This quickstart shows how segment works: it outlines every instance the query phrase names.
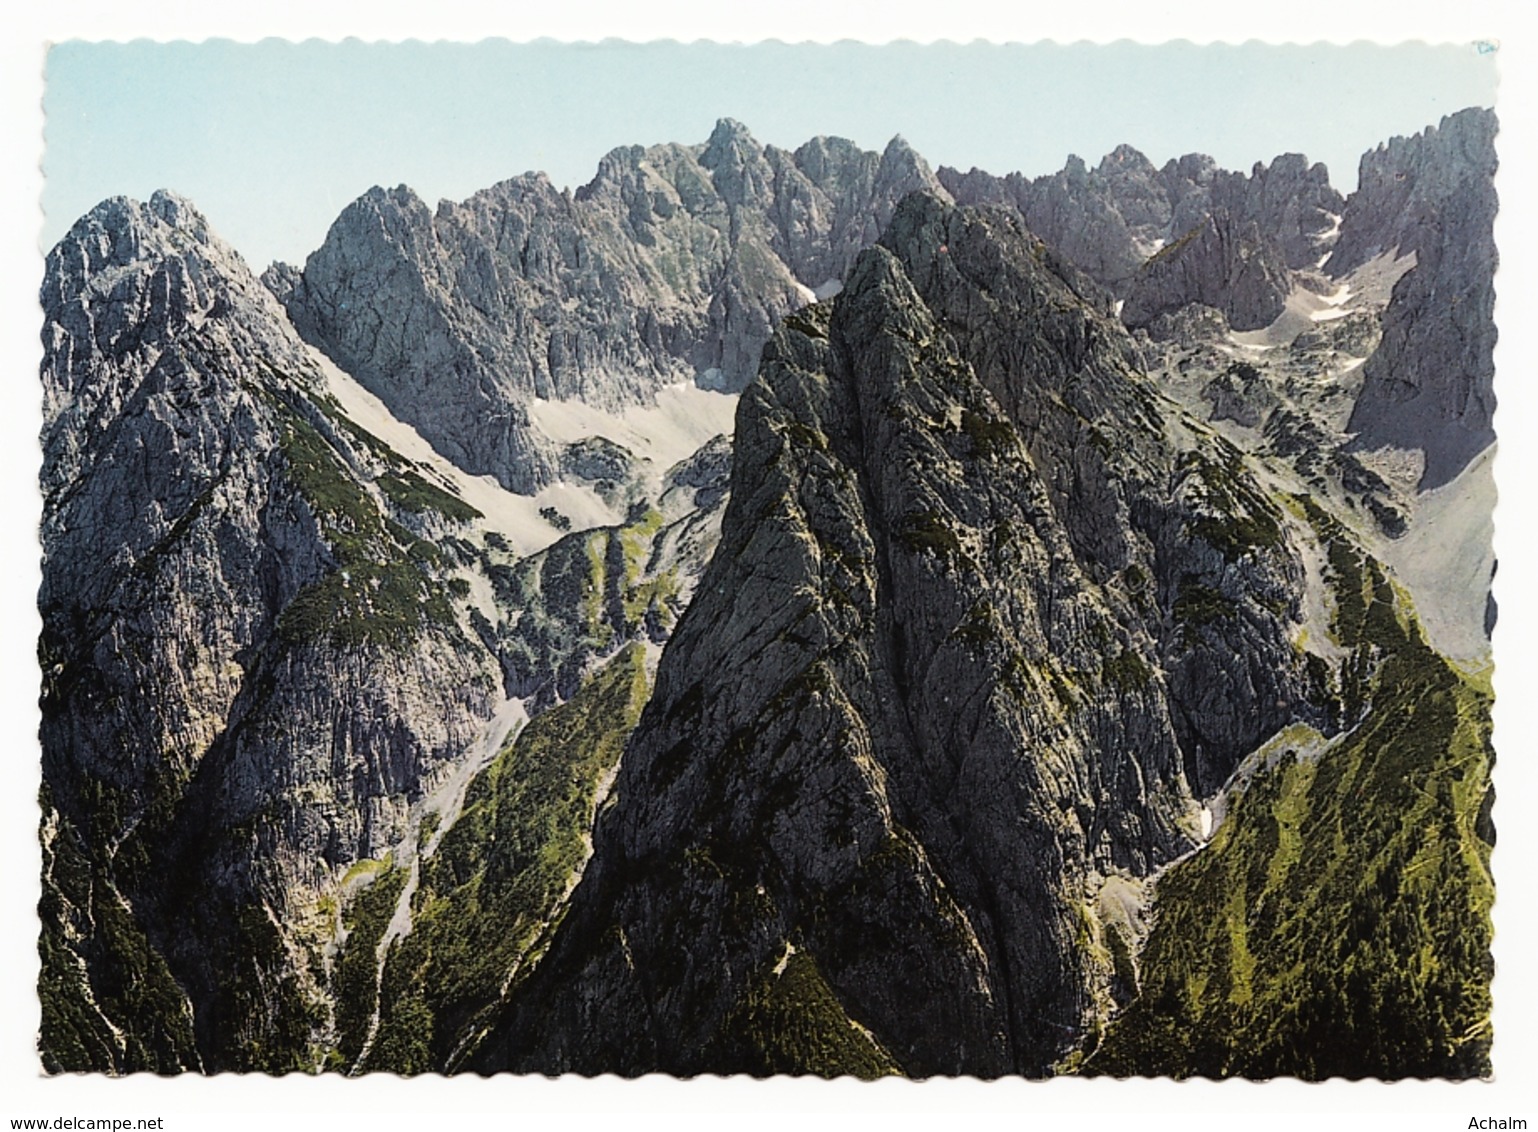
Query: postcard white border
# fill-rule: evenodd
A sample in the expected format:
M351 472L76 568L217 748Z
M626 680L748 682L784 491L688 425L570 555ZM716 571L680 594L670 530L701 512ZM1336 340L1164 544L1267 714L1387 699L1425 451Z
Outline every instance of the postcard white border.
M0 422L0 711L7 773L0 781L0 971L0 1122L15 1117L165 1115L167 1128L417 1128L449 1122L521 1127L558 1112L644 1127L704 1123L710 1113L730 1112L733 1125L782 1128L818 1113L880 1114L882 1122L930 1126L949 1117L1010 1127L1171 1128L1242 1119L1247 1127L1466 1128L1471 1116L1518 1116L1538 1124L1538 996L1534 869L1538 856L1538 780L1531 768L1538 700L1538 585L1538 447L1538 389L1533 385L1538 303L1533 271L1538 28L1524 7L1508 0L1300 3L1262 6L1241 2L1118 0L1046 5L971 0L860 2L785 0L768 6L667 0L530 3L274 0L240 6L178 2L149 5L93 0L35 0L8 15L0 77L4 178L0 182L0 335L9 395ZM61 39L272 37L472 40L487 38L869 41L1191 40L1198 42L1494 41L1499 45L1500 189L1497 378L1499 452L1497 690L1496 1081L1489 1083L1322 1084L1225 1082L894 1082L878 1085L808 1081L457 1079L161 1079L40 1078L35 1051L36 1004L29 973L36 970L36 665L38 344L42 46Z

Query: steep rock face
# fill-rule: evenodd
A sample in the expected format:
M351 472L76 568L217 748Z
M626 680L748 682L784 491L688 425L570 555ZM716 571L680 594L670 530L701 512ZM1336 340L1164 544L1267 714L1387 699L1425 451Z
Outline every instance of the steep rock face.
M1379 344L1360 448L1382 427L1435 462L1479 436L1440 440L1427 398L1459 391L1419 362L1488 348L1492 155L1477 112L1382 151L1343 227L1338 283L1298 270L1280 318L1247 332L1209 302L1266 247L1261 280L1316 262L1336 223L1322 170L1287 155L1245 177L1193 156L1157 172L1130 146L1052 181L1060 228L1100 224L1137 255L1184 231L1143 273L1168 271L1147 294L1167 304L1133 345L1110 294L1029 233L1002 181L962 178L1003 209L953 209L931 195L891 206L893 186L933 180L900 139L881 156L826 138L787 154L724 122L706 147L616 151L583 194L624 215L634 246L672 257L650 163L697 170L728 257L701 312L696 381L723 386L773 320L755 287L842 295L785 319L743 401L737 466L724 436L663 471L720 423L679 429L676 397L727 399L670 388L651 412L601 414L648 398L648 382L584 371L530 403L530 447L503 454L563 480L532 501L473 482L302 344L269 297L184 200L108 201L50 257L45 338L42 1051L47 1069L545 1069L877 1073L1102 1072L1477 1074L1488 1069L1488 688L1435 655L1448 612L1403 595L1482 590L1479 523L1445 521L1485 505L1467 482L1415 499L1412 457L1345 447L1365 359ZM448 351L480 314L474 353L502 349L479 290L462 325L411 314L379 336L424 334ZM1400 539L1377 564L1329 514ZM1233 263L1200 241L1225 225L1244 228ZM294 302L306 277L277 264L265 289ZM1198 800L1219 832L1202 850L1149 880L1198 840ZM674 626L653 705L610 787ZM622 360L629 293L608 310ZM1462 428L1479 414L1478 381L1452 417ZM1443 287L1468 341L1449 346ZM409 275L437 218L399 256Z
M1280 315L1293 285L1282 249L1254 221L1240 220L1225 209L1217 209L1198 226L1147 260L1130 283L1122 317L1129 327L1142 327L1189 304L1197 303L1221 310L1234 330L1246 331L1266 327Z
M793 153L758 145L740 124L723 119L704 146L622 147L605 156L594 179L574 194L557 191L543 175L528 174L433 212L407 188L372 190L346 209L301 273L279 267L267 275L302 333L372 390L441 452L471 474L491 474L512 490L529 493L557 477L559 459L527 417L530 398L578 399L608 409L643 403L662 385L684 379L727 391L738 391L755 373L759 350L778 320L842 278L856 251L874 241L904 193L939 186L923 161L899 138L878 156L839 139L815 139Z
M1475 204L1491 205L1493 194L1458 199L1459 192L1468 193L1473 181L1492 179L1496 168L1494 149L1497 121L1494 111L1469 107L1410 137L1395 137L1362 155L1358 175L1358 188L1346 201L1339 240L1325 269L1334 277L1341 277L1380 254L1397 250L1401 256L1416 251L1456 200L1464 207Z
M1493 231L1497 201L1494 188L1496 119L1492 111L1470 108L1411 138L1397 138L1362 157L1359 188L1347 202L1339 244L1325 268L1339 278L1383 251L1416 256L1415 267L1399 280L1383 319L1383 340L1364 368L1364 388L1349 425L1362 449L1391 446L1424 450L1426 459L1420 486L1423 491L1446 484L1493 440L1494 273L1497 260Z
M1258 162L1248 174L1218 169L1212 158L1192 153L1157 168L1137 149L1123 144L1090 170L1078 156L1070 156L1062 172L1031 179L1016 173L999 178L975 169L965 175L943 166L937 175L959 204L1012 204L1025 218L1029 228L1079 268L1118 295L1126 296L1137 280L1139 268L1160 249L1201 228L1215 214L1226 213L1241 225L1252 224L1274 242L1286 268L1315 267L1330 250L1345 202L1329 184L1326 167L1294 154L1279 155L1269 166Z
M1236 750L1302 704L1302 680L1284 630L1301 571L1266 502L1237 465L1214 470L1210 436L1177 453L1104 294L999 211L954 209L918 193L902 204L879 248L863 253L840 298L788 319L740 404L732 490L720 547L662 660L656 687L595 830L595 856L550 951L470 1064L483 1069L765 1073L787 1063L825 1073L1047 1073L1124 988L1110 956L1131 946L1095 903L1108 876L1142 877L1192 844L1190 766L1206 779L1227 769L1194 757L1208 738L1181 727L1226 695ZM1217 615L1186 619L1174 607L1206 582L1226 588Z
M1248 177L1240 173L1217 173L1210 188L1210 207L1250 221L1276 241L1287 266L1293 269L1317 267L1330 251L1340 223L1346 200L1330 185L1327 168L1321 163L1309 164L1303 154L1280 154L1269 166L1257 162ZM1167 181L1172 170L1166 165L1165 176Z
M383 463L332 417L317 368L270 295L187 202L162 192L145 204L114 198L87 215L50 254L44 288L43 639L42 749L51 843L44 950L62 961L44 972L44 1049L64 1052L53 1068L284 1068L310 1065L320 970L303 961L316 901L349 862L380 853L402 833L408 807L472 738L496 697L495 662L462 627L444 594L446 563L375 481L414 474ZM160 998L109 1015L102 991L124 964L161 971ZM141 1033L186 1025L197 1035L178 1052L144 1056ZM118 1037L115 1048L96 1048L63 1035L96 1011ZM69 875L55 870L66 859L86 862Z
M1170 869L1158 883L1157 923L1140 960L1140 995L1109 1027L1085 1071L1121 1075L1384 1078L1485 1076L1489 1075L1492 875L1490 692L1487 677L1473 675L1427 646L1425 632L1404 592L1339 523L1311 501L1300 508L1321 544L1336 590L1330 630L1351 657L1341 669L1348 699L1372 704L1361 723L1331 742L1307 727L1290 728L1248 760L1219 808L1220 826L1204 850Z
M1180 414L1138 371L1139 354L1112 314L1110 296L1007 218L987 211L949 210L931 199L915 198L905 226L889 238L930 307L1014 422L1037 464L1057 516L1087 573L1123 600L1121 617L1140 620L1160 648L1190 783L1202 797L1213 792L1254 739L1285 723L1308 694L1287 636L1302 575L1279 509L1253 478L1239 450Z
M1204 220L1210 209L1213 183L1223 176L1235 176L1242 180L1244 174L1230 174L1218 167L1215 160L1208 155L1192 153L1167 161L1159 175L1170 203L1170 217L1168 230L1161 234L1166 242L1194 228Z
M1029 194L1017 192L1017 199L1029 227L1092 277L1110 287L1120 287L1158 242L1167 218L1160 213L1158 199L1149 200L1147 176L1153 170L1145 162L1119 161L1116 178L1090 174L1081 160L1071 156L1061 173L1032 183ZM1146 225L1139 231L1123 214L1116 194L1130 189L1137 206L1133 215L1141 213Z

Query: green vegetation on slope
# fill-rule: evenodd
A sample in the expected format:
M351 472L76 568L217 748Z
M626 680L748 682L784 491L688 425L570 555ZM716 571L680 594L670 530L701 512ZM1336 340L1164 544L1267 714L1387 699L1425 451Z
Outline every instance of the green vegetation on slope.
M365 1068L405 1073L454 1068L456 1050L488 1020L508 980L540 943L589 852L588 841L600 783L615 766L648 696L643 647L632 643L589 680L569 702L535 717L471 785L461 814L432 857L423 861L413 908L413 930L391 949L384 975L380 1029Z
M297 594L279 617L278 632L291 643L326 640L338 645L384 644L401 649L410 645L423 623L452 623L452 608L432 575L443 559L437 548L384 517L379 507L348 471L328 442L305 418L273 394L265 398L279 413L281 448L296 487L309 504L336 559L336 567ZM410 471L382 475L377 483L387 497L408 511L437 510L452 518L467 519L479 513Z
M389 867L356 895L344 912L343 923L349 933L336 966L332 984L335 1004L336 1041L342 1067L352 1066L361 1053L375 1006L379 973L377 951L408 878L407 870Z
M898 1064L869 1032L854 1025L808 952L797 951L788 955L747 993L722 1028L740 1054L738 1062L755 1076L811 1074L830 1078L848 1075L868 1079L901 1073Z
M482 512L468 503L432 484L412 470L406 470L398 474L388 472L378 477L377 484L386 497L402 509L415 513L434 511L460 523L483 517Z
M198 1065L187 1002L162 959L123 904L104 867L93 866L73 825L53 809L46 784L41 799L46 824L53 822L52 837L45 836L42 893L38 908L40 922L38 992L41 1014L39 1049L47 1072L103 1071L120 1073L142 1071L175 1072Z
M619 644L670 630L681 610L679 569L674 565L659 569L653 559L666 530L661 512L637 508L625 524L570 533L542 552L511 565L488 563L487 570L500 604L522 611L516 629L501 642L506 661L515 672L556 672L555 687L561 694L571 695L591 661L614 651Z
M1225 459L1220 463L1193 451L1182 456L1181 471L1198 479L1201 497L1214 513L1190 523L1189 533L1213 546L1227 561L1234 562L1253 550L1274 548L1282 542L1280 513L1272 502L1255 490L1246 477L1242 454L1229 443L1218 440Z
M1086 1066L1089 1073L1189 1076L1470 1077L1488 1073L1491 958L1489 844L1490 692L1427 646L1413 616L1378 566L1314 505L1305 506L1326 544L1338 601L1335 632L1350 652L1343 681L1349 724L1368 708L1357 727L1315 761L1288 756L1255 777L1207 847L1159 880L1156 924L1142 957L1141 994L1112 1026Z
M319 1049L316 1036L324 1022L324 1007L302 987L290 952L269 911L252 899L233 898L222 908L209 907L226 925L223 939L206 930L200 939L215 939L224 952L215 959L219 987L212 1007L204 1007L215 1019L206 1029L214 1038L209 1063L264 1073L315 1072ZM313 954L304 961L313 964Z

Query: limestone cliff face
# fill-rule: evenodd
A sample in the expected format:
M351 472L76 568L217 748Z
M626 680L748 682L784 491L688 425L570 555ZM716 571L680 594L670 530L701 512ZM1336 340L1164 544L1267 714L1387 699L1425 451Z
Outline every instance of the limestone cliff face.
M643 403L662 385L683 380L727 391L740 390L756 371L759 350L780 318L811 300L817 288L836 287L857 251L877 238L902 195L918 187L941 191L927 165L899 138L878 156L840 139L817 138L793 152L758 145L740 124L722 119L705 145L620 148L603 159L593 180L574 193L559 191L541 174L513 178L460 203L430 208L407 188L372 190L346 209L301 272L279 267L267 276L302 333L372 390L446 456L471 474L492 474L513 491L530 492L558 477L558 456L528 419L529 399L576 399L608 409Z
M1327 168L1321 163L1310 164L1302 154L1290 153L1277 156L1270 165L1257 162L1248 176L1240 172L1225 172L1214 175L1210 191L1210 205L1251 222L1276 241L1289 269L1315 268L1334 247L1346 201L1330 183ZM1165 180L1170 180L1171 168L1166 165Z
M663 657L656 686L595 831L595 856L550 951L471 1062L482 1069L765 1073L791 1064L820 1073L1048 1073L1127 986L1112 957L1132 947L1098 903L1109 877L1136 881L1194 844L1193 776L1204 790L1279 717L1308 710L1287 627L1302 572L1268 501L1212 437L1191 432L1187 451L1171 445L1169 425L1100 289L1028 235L1011 212L960 208L917 193L896 212L879 247L863 253L838 299L793 316L767 347L759 379L743 394L723 540ZM1181 605L1219 586L1221 612L1207 617Z
M1361 449L1391 446L1424 450L1423 491L1447 483L1493 440L1494 273L1497 259L1493 231L1497 202L1494 188L1496 119L1492 111L1473 109L1458 113L1412 137L1396 139L1363 156L1358 189L1347 203L1340 242L1325 268L1339 278L1379 253L1415 254L1415 267L1399 280L1384 316L1382 343L1364 366L1364 390L1348 425Z
M1009 204L1020 211L1032 231L1102 285L1125 298L1148 258L1222 215L1238 230L1250 225L1275 244L1274 256L1286 268L1314 267L1330 252L1345 203L1330 185L1326 168L1297 154L1281 154L1269 165L1257 162L1249 173L1223 170L1209 156L1191 153L1157 168L1133 146L1121 145L1092 169L1072 155L1061 172L1034 178L1015 173L1000 178L976 169L964 175L944 166L937 175L959 204Z
M902 257L926 302L958 340L981 381L1015 422L1039 469L1059 520L1091 578L1127 594L1131 612L1160 643L1191 785L1204 797L1217 787L1249 742L1285 722L1305 694L1287 635L1302 576L1275 501L1255 482L1240 451L1179 413L1139 372L1139 354L1112 313L1111 298L1037 240L996 214L947 209L917 200L908 215L915 224L889 241ZM1200 612L1205 595L1217 595L1225 613L1212 619Z
M1281 314L1293 283L1281 246L1263 233L1255 221L1241 221L1226 209L1219 208L1191 230L1147 260L1130 282L1122 317L1129 327L1146 327L1161 316L1173 313L1193 303L1221 310L1232 328L1243 331L1265 328Z
M1169 203L1152 185L1153 167L1136 151L1124 146L1093 171L1078 156L1070 156L1063 170L1055 174L1032 179L1015 172L1000 178L976 169L964 175L945 167L939 171L940 179L958 203L1006 205L1019 209L1032 231L1102 285L1119 290L1166 235L1169 224Z
M408 810L475 734L498 696L495 661L463 627L446 593L449 564L410 528L423 518L392 504L377 481L403 475L331 415L317 368L270 295L185 200L159 193L146 204L115 198L88 214L49 255L45 305L42 642L42 750L51 837L48 932L59 966L45 965L45 1042L65 1069L105 1061L117 1068L304 1068L319 1028L317 974L304 958L317 902L350 862L380 854L403 834ZM130 1002L116 972L134 955L165 975L152 1004ZM49 986L71 1005L49 1015Z

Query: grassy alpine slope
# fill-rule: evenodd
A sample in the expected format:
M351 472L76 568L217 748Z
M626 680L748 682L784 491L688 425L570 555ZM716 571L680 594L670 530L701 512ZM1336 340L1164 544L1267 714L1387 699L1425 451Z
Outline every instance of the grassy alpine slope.
M523 962L537 951L591 851L587 840L603 781L610 775L649 695L643 646L631 643L588 680L570 701L538 715L470 786L463 812L431 856L422 859L420 883L412 902L412 931L391 946L381 981L379 1030L362 1068L414 1073L454 1068L463 1050L472 1046L486 1012L496 1005Z
M1407 599L1316 505L1299 501L1326 546L1337 599L1334 632L1349 652L1340 687L1349 721L1360 711L1360 722L1314 759L1289 752L1253 779L1207 847L1169 871L1158 885L1157 922L1142 957L1140 995L1114 1023L1085 1066L1091 1074L1329 1078L1473 1077L1489 1074L1491 957L1490 689L1487 675L1466 674L1428 647Z

